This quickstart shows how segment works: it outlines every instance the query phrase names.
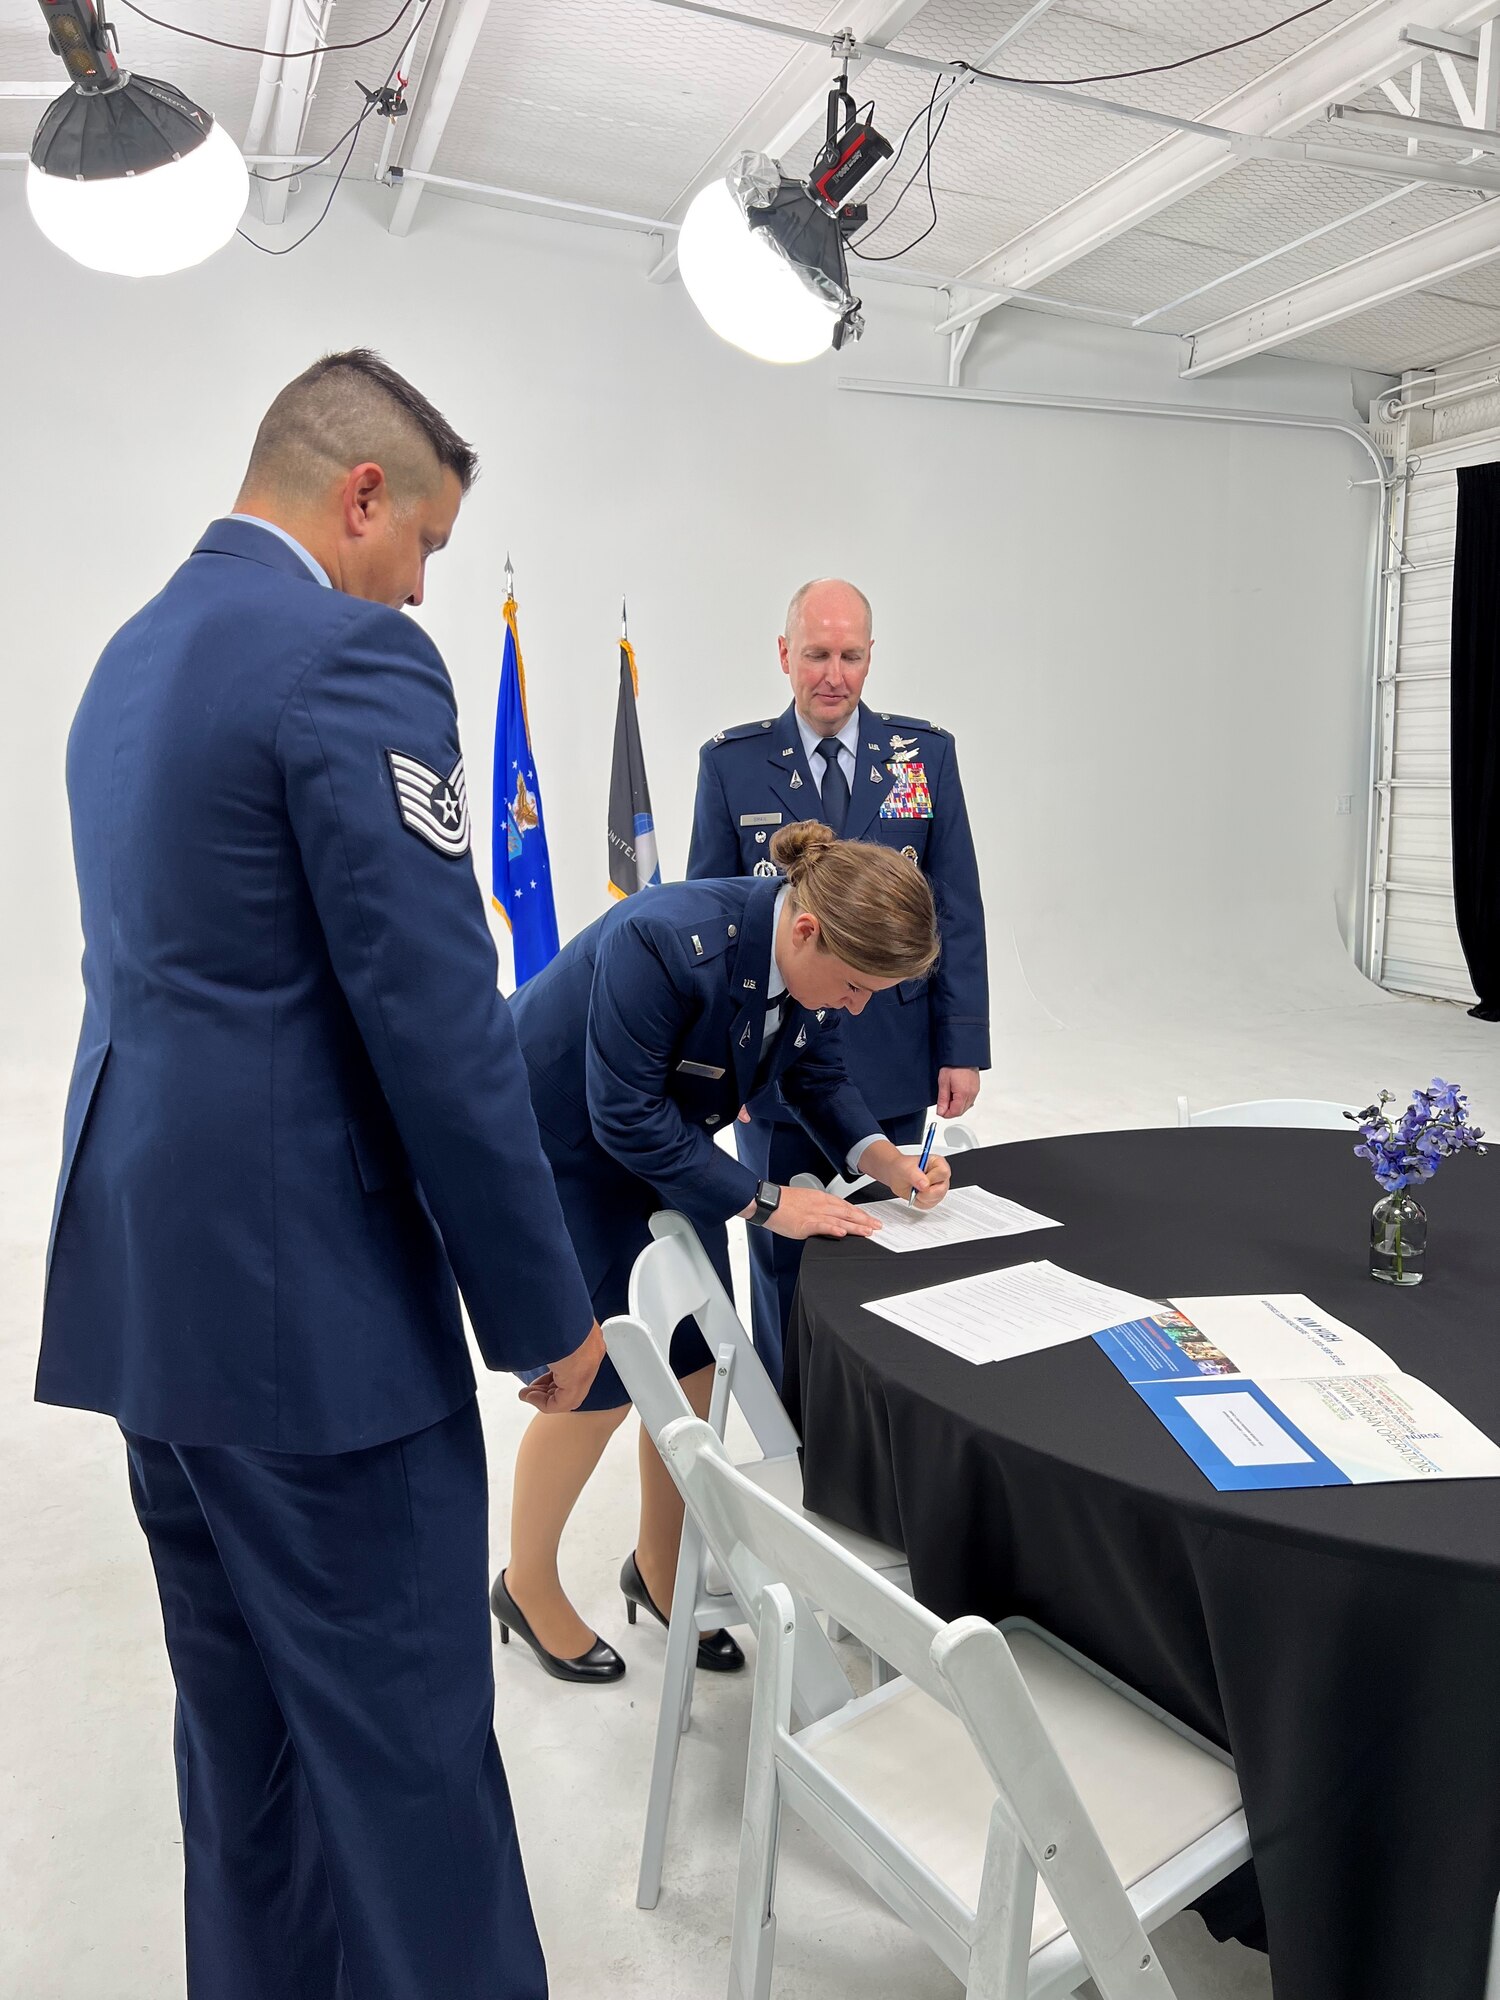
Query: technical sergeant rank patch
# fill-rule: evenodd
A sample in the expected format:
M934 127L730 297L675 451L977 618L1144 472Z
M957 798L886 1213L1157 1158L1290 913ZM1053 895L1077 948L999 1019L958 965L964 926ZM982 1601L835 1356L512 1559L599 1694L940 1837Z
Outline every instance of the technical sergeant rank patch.
M470 841L470 823L462 754L446 777L412 756L387 749L387 754L395 790L396 801L402 824L444 855L454 859L468 852Z

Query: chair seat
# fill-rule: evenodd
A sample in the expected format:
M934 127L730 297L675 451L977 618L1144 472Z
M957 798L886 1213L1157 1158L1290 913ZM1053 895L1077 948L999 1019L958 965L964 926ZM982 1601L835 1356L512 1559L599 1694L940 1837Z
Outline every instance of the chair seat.
M865 1536L804 1508L801 1466L795 1455L758 1460L738 1467L746 1479L801 1517L810 1521L862 1563L879 1572L906 1571L906 1558L903 1552ZM727 1595L728 1586L717 1564L711 1560L707 1566L706 1591L713 1596Z
M1126 1889L1241 1810L1235 1772L1030 1632L1006 1634L1036 1709ZM971 1911L976 1910L996 1788L960 1719L905 1680L898 1680L798 1737L807 1754ZM1033 1954L1067 1929L1044 1882L1038 1878L1031 1946Z

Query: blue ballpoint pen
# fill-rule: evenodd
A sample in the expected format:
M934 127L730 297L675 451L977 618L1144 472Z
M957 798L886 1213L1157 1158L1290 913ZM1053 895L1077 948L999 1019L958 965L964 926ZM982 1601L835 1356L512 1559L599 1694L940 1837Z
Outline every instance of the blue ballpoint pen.
M936 1135L936 1124L934 1120L928 1127L918 1163L918 1172L925 1172L930 1158ZM908 1206L914 1205L917 1197L917 1191L914 1187L908 1195Z

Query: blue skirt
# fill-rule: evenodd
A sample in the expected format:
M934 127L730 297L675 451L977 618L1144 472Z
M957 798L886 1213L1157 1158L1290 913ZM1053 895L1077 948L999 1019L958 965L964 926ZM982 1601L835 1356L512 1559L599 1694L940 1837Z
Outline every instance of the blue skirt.
M540 1123L540 1137L552 1169L564 1218L590 1294L597 1321L627 1313L630 1275L638 1255L653 1241L648 1221L663 1205L654 1188L613 1161L592 1139L579 1146L564 1140ZM672 1370L681 1379L711 1365L712 1357L695 1320L688 1318L674 1330L670 1352ZM590 1412L626 1406L630 1399L612 1361L607 1356L580 1408ZM725 1224L694 1221L694 1226L726 1291L732 1290ZM545 1371L538 1369L522 1375L529 1382Z

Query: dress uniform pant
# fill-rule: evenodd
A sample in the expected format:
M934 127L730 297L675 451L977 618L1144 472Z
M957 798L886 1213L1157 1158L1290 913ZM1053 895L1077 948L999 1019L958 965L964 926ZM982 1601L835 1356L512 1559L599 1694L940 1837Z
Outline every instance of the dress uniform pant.
M187 1988L191 2000L546 2000L546 1977L493 1726L494 1691L487 1589L487 1478L478 1407L474 1400L422 1432L359 1452L325 1456L169 1444L126 1434L132 1497L153 1558L177 1696L176 1753L185 1865Z
M748 1231L752 1301L752 1330L754 1345L778 1390L782 1383L784 1350L804 1244L752 1226ZM847 1172L847 1164L833 1164L800 1125L758 1119L735 1125L738 1156L759 1177L786 1186L795 1174L811 1172L824 1182ZM881 1129L894 1144L903 1145L920 1141L924 1133L924 1110L880 1120Z

